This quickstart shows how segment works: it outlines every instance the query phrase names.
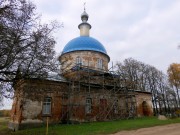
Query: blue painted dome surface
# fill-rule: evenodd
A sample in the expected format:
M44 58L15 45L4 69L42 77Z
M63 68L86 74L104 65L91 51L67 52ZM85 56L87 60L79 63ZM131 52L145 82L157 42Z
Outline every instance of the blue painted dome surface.
M62 54L74 51L86 50L95 51L103 53L107 55L106 49L104 47L99 41L91 37L87 36L81 36L76 38L75 38L68 42L64 48Z

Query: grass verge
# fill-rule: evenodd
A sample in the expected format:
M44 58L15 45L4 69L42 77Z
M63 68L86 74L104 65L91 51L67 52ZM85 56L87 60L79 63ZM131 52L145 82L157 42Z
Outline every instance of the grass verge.
M163 125L175 123L180 123L180 118L175 119L163 120L159 120L155 117L143 117L145 118L141 118L126 120L122 120L106 122L102 122L84 123L76 125L54 125L49 127L49 135L102 135L109 134L124 130L130 130L142 128L155 126L159 125ZM45 133L46 127L37 128L31 129L22 130L15 132L10 131L7 127L7 118L3 123L3 119L0 118L0 135L5 135L6 132L7 134L8 135L45 135Z

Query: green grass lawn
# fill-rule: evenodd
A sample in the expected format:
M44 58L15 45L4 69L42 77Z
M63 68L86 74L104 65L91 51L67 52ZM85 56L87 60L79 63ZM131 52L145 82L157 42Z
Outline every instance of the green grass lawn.
M143 117L145 118L141 118L126 120L122 120L107 122L100 122L86 123L74 125L54 125L49 127L49 135L103 135L113 133L124 130L131 130L140 128L149 127L174 123L180 123L180 118L175 119L163 120L159 120L155 117ZM0 135L41 135L45 135L45 133L46 127L37 128L31 129L22 130L14 132L10 131L7 127L7 120L9 119L0 118Z

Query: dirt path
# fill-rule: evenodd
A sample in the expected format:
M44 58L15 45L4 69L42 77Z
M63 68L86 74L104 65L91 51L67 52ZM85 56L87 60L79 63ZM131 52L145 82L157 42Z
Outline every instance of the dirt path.
M180 123L176 124L173 124L161 126L152 127L148 128L144 128L136 130L128 131L123 131L113 134L110 135L180 135Z

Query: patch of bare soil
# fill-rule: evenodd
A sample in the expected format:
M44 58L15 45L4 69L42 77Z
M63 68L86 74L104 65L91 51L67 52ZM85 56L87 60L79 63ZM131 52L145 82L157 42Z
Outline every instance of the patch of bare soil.
M136 130L128 131L123 131L113 134L110 135L180 135L180 123L176 123L178 124L173 124L161 126L157 126L148 128L144 128Z

